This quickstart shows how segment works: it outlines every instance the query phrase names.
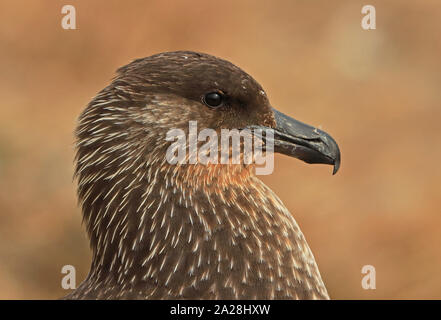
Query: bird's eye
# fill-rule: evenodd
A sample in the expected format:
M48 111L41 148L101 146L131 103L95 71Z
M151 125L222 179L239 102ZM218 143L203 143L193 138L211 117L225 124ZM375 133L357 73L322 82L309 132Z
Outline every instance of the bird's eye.
M207 106L212 107L218 107L222 105L223 101L223 96L221 93L217 92L212 92L205 94L203 97L203 101Z

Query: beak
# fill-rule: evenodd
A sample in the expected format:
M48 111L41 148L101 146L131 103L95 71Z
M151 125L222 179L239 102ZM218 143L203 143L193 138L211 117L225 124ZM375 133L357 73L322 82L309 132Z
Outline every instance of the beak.
M273 108L276 123L276 127L274 131L274 151L297 158L307 163L316 163L333 165L333 175L337 172L340 166L340 153L338 145L330 135L323 131L296 120L280 112Z
M296 120L280 112L273 108L276 124L274 131L274 151L280 153L299 159L307 163L314 164L316 163L333 165L333 175L337 172L340 166L340 153L338 145L330 135L323 131Z

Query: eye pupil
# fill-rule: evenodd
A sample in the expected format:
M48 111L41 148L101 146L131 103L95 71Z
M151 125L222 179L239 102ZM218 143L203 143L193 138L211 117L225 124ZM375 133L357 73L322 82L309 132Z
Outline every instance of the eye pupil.
M205 95L203 99L205 104L211 107L217 107L221 105L222 103L223 98L221 94L217 92L212 92L205 94Z

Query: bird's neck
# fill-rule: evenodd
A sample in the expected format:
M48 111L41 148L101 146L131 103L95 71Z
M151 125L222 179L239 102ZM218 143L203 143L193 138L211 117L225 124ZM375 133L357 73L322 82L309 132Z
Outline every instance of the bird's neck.
M294 289L302 274L308 275L313 295L327 297L310 249L296 223L276 195L251 173L252 168L221 166L188 165L183 167L165 166L155 170L148 168L142 178L134 176L116 176L109 180L95 183L101 190L90 193L97 196L83 201L83 211L90 237L93 251L93 261L88 280L90 286L99 286L106 283L129 287L145 297L199 297L203 291L206 298L238 298L242 297L273 298L294 298L298 293ZM264 293L254 290L256 285L264 285ZM124 294L125 290L118 290L119 294Z

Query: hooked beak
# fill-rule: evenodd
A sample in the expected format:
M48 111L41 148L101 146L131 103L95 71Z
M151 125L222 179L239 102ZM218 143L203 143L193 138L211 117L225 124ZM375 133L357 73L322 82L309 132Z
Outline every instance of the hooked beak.
M340 166L340 153L338 145L330 135L323 131L296 120L280 112L273 108L276 123L276 127L274 131L274 148L275 152L282 153L299 159L307 163L317 163L333 165L333 175L337 172Z
M338 145L332 137L325 132L296 120L280 112L273 108L276 124L274 131L274 151L280 153L299 159L307 163L314 164L316 163L333 165L333 174L337 173L340 166L340 153Z

